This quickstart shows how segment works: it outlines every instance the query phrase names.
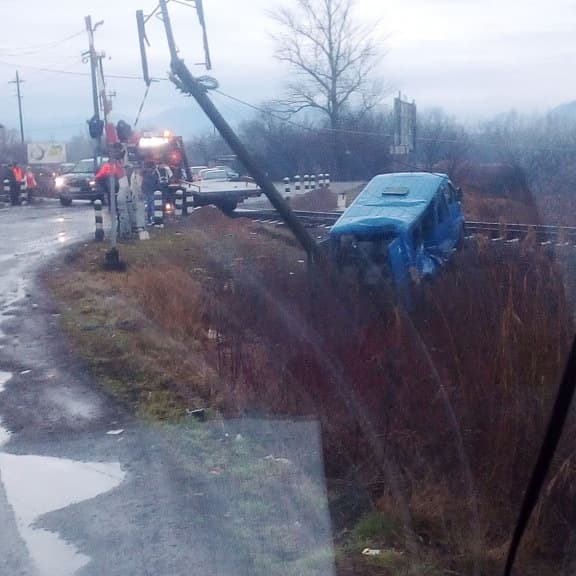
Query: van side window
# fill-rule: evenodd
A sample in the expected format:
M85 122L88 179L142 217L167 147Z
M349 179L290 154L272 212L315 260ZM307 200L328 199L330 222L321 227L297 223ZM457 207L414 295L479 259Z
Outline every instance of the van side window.
M456 189L452 183L450 182L448 185L450 197L450 203L457 202L458 198L458 194Z
M423 218L421 227L422 229L422 235L425 240L428 237L433 233L435 226L435 215L436 209L435 204L435 202L429 206Z
M440 189L441 196L442 194L449 205L452 201L452 193L449 185L444 183Z
M422 226L423 225L419 224L415 226L415 227L412 234L413 236L413 245L416 250L421 245L423 241Z
M445 222L449 217L449 210L446 198L446 196L441 192L438 194L436 206L437 204L438 222L440 223Z

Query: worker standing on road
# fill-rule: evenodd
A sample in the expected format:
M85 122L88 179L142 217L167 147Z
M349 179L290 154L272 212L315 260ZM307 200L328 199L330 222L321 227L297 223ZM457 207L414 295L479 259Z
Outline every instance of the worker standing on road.
M20 195L22 184L24 180L24 174L22 169L19 165L18 162L14 162L11 167L10 190L11 202L12 206L20 205Z
M28 195L28 203L31 204L36 191L37 186L37 182L34 173L28 165L25 175L26 187Z
M125 170L122 165L120 156L121 144L120 146L120 151L117 146L113 144L111 159L103 165L96 175L95 180L98 187L100 189L107 200L109 208L111 205L110 201L112 190L114 187L114 193L117 194L119 190L119 180L125 176Z

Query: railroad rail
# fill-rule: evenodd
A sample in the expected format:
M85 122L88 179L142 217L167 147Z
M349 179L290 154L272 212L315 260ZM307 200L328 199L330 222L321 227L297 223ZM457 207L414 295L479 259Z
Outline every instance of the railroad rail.
M466 221L466 235L480 235L487 236L495 241L514 241L523 239L532 235L536 241L543 243L568 244L576 244L576 227L564 227L560 226L507 223L472 221ZM341 212L301 211L295 210L294 213L306 227L330 229L342 214ZM248 218L255 221L279 226L283 226L283 221L277 212L273 209L257 210L245 209L234 213L234 218Z

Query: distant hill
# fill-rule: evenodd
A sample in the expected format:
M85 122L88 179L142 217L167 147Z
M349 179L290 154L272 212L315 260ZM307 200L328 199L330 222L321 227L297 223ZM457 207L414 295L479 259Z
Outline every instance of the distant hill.
M556 107L549 112L550 116L564 118L568 120L576 121L576 99L575 101L564 103Z

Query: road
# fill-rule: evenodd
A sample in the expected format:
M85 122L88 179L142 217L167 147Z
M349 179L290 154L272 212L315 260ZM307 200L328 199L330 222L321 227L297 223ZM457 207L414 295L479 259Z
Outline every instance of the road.
M101 576L219 574L299 574L298 551L289 558L272 554L279 546L278 539L252 507L236 505L245 497L245 488L223 469L213 467L215 450L223 462L239 443L246 443L247 467L251 457L261 466L293 466L295 479L304 470L315 491L315 513L290 505L289 490L302 490L296 486L287 486L286 471L267 471L267 489L259 497L258 506L281 511L284 518L293 517L298 532L302 558L309 553L311 540L326 553L324 562L316 560L311 574L332 574L331 529L325 494L320 439L314 423L264 420L231 421L203 424L194 422L176 426L147 425L136 421L102 390L69 351L59 329L60 312L35 280L41 267L53 265L53 257L76 242L91 241L94 214L88 206L77 205L67 209L49 201L36 206L0 209L0 423L0 574L14 576ZM260 452L252 457L250 448L257 439ZM195 441L201 432L202 445Z

